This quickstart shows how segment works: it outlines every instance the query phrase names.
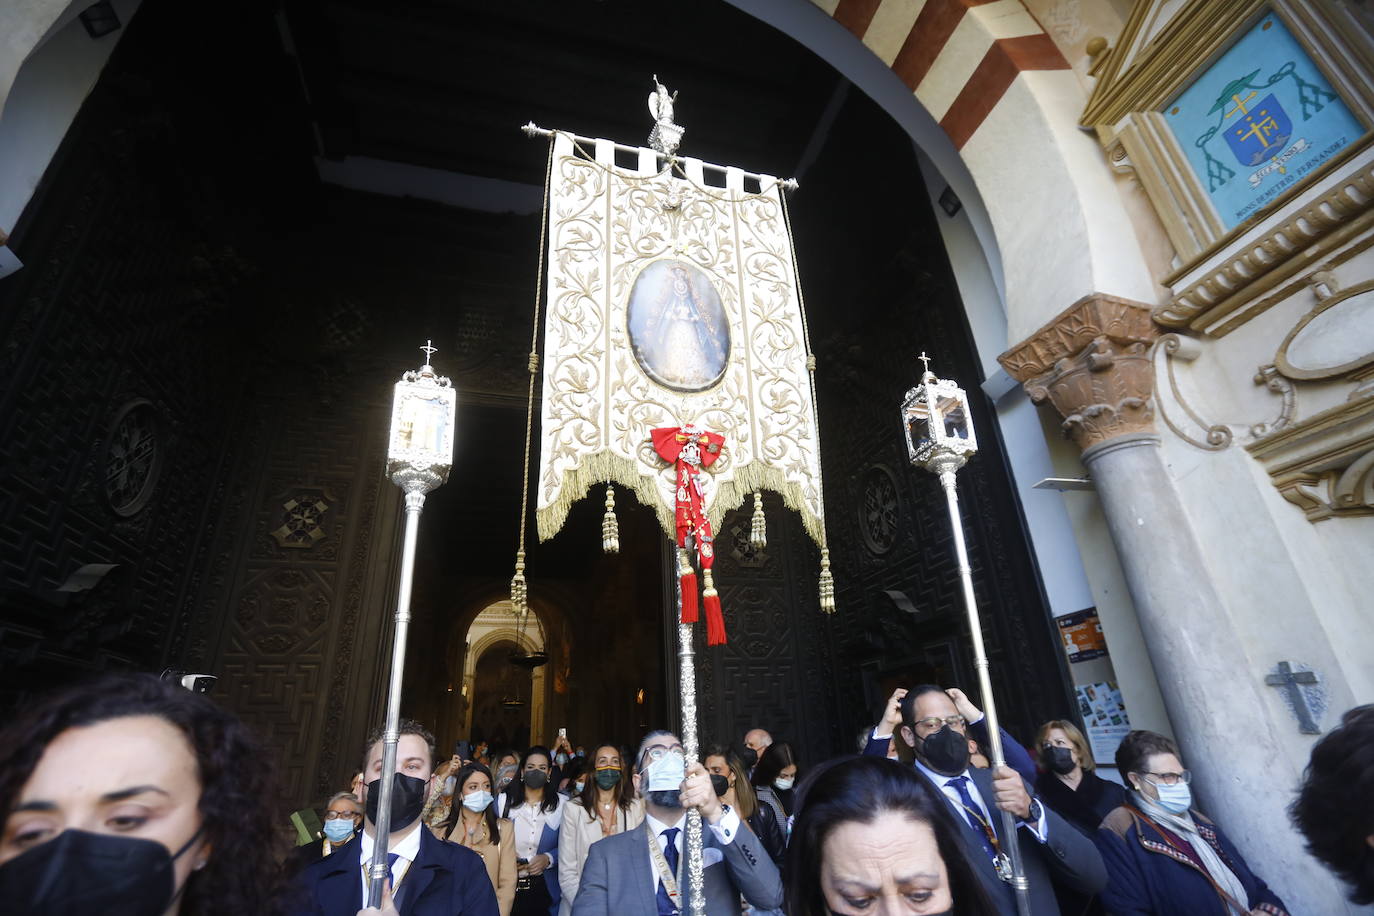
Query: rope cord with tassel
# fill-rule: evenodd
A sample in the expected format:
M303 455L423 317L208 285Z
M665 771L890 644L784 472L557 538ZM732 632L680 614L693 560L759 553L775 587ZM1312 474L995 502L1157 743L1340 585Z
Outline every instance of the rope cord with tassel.
M529 380L527 398L527 413L523 461L522 487L518 542L514 571L510 589L512 607L517 616L523 618L528 610L528 587L525 575L525 548L528 506L534 399L539 367L539 356L537 350L540 327L541 303L552 167L554 156L554 141L551 136L546 168L543 203L541 217L538 267L534 300L532 337L528 361Z
M818 472L816 481L818 501L821 509L821 559L818 589L820 609L826 613L835 613L833 576L830 567L830 558L824 517L825 507L823 485L823 472L820 459L819 403L817 398L815 380L816 359L811 344L804 300L794 246L791 247L791 258L803 330L803 337L807 355L806 362L812 400L816 413L814 420L817 446L817 462ZM787 237L791 239L790 217L785 194L779 193Z
M615 512L614 488L608 481L606 490L605 503L605 512L602 525L603 551L607 554L618 554L620 547L618 522Z
M751 521L750 542L751 547L758 551L764 550L767 546L766 524L761 491L755 489L753 493L754 507Z

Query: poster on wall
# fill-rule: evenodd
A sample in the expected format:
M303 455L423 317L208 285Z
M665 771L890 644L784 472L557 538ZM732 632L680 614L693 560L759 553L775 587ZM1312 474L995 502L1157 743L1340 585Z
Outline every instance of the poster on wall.
M1161 110L1168 126L1183 149L1192 168L1229 230L1246 220L1367 132L1277 15L1269 11Z
M1069 663L1081 662L1106 656L1107 652L1105 637L1095 607L1058 617L1057 622Z
M1119 690L1114 682L1109 681L1075 686L1081 716L1084 722L1091 751L1095 762L1110 765L1114 764L1115 752L1120 742L1132 728Z

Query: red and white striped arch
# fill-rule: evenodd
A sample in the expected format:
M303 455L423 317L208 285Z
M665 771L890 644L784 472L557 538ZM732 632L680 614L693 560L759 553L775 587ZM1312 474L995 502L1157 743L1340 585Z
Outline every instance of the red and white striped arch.
M749 0L729 0L813 48L877 100L876 86L856 57L868 54L895 79L938 127L923 137L913 130L912 137L939 165L938 145L946 144L968 174L995 241L982 238L994 274L1000 264L1008 345L1019 342L1080 297L1096 291L1149 302L1156 294L1115 177L1096 139L1077 125L1089 90L1085 76L1074 71L1061 48L1021 0L810 0L810 4L772 4ZM1080 0L1075 6L1096 20L1117 19L1107 0ZM879 102L900 121L905 120L888 98ZM818 12L830 17L824 29L812 21ZM959 187L946 165L946 180ZM842 47L862 43L850 53Z
M936 119L958 149L962 147L989 116L1019 74L1026 71L1069 70L1071 66L1052 39L1019 0L816 0L835 20L859 38L885 62Z

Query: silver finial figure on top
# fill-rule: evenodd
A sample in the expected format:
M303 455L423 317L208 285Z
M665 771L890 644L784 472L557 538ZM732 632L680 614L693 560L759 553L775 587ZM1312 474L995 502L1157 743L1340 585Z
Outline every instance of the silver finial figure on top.
M651 148L669 157L674 155L686 130L673 121L674 103L677 96L676 91L670 95L666 87L654 75L655 91L648 96L648 108L656 123L649 136L648 143Z

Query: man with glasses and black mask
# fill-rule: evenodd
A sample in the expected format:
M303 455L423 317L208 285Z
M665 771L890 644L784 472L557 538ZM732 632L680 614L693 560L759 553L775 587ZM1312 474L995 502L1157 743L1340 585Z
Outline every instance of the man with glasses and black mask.
M381 912L417 916L499 916L496 897L481 857L468 848L438 840L421 823L421 812L433 780L434 739L418 722L402 719L400 724L391 800L391 831L388 843L389 894ZM379 728L370 735L365 750L363 786L365 816L363 833L328 857L306 868L296 880L299 896L292 901L298 912L334 916L353 916L367 906L369 878L382 776L382 732Z
M967 720L980 714L956 688L948 692L931 684L894 692L864 754L884 757L895 728L915 753L915 768L937 788L955 816L962 848L981 884L1005 916L1017 916L1014 887L1007 881L1006 843L1016 841L1030 888L1031 913L1035 916L1057 916L1060 912L1050 880L1051 875L1070 888L1089 895L1099 892L1108 880L1102 859L1092 841L1034 798L1019 767L1005 766L996 772L969 768ZM1009 811L1016 820L1015 837L1006 837L999 811ZM1013 761L1013 747L1030 763L1025 751L1002 732L1008 763Z
M720 802L709 774L699 762L687 770L680 740L669 731L655 731L646 736L639 749L634 785L645 800L645 821L637 828L611 836L590 845L572 912L574 916L619 916L623 913L668 916L689 912L691 903L686 870L685 829L687 808L697 808L703 819L704 908L711 915L741 913L740 895L758 910L781 908L783 896L780 875L763 846L735 812Z

